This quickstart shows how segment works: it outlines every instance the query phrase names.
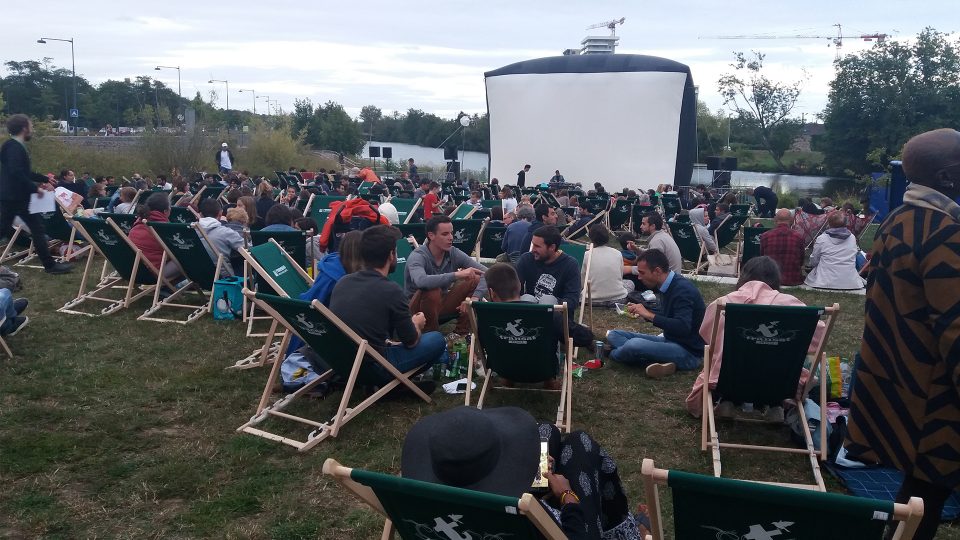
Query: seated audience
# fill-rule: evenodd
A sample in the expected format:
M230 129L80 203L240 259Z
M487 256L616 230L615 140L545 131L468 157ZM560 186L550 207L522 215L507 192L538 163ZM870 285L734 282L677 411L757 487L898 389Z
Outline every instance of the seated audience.
M306 233L306 252L308 264L312 264L311 262L319 261L323 253L319 242L320 238L317 230L316 223L312 218L301 217L294 220L295 228Z
M564 435L552 424L540 424L525 410L515 407L490 408L479 410L472 407L462 406L421 418L406 435L401 455L402 477L516 498L530 491L531 481L538 473L540 440L546 440L551 467L546 476L550 493L538 501L563 531L564 537L572 540L610 538L637 540L643 538L650 521L631 514L627 495L620 480L617 464L602 446L585 432L577 431ZM450 538L479 538L479 535L462 536L456 530ZM638 521L644 522L644 529L638 526Z
M810 287L846 290L863 288L865 282L860 276L856 266L856 260L859 249L857 240L844 224L844 215L840 212L834 212L829 215L827 222L829 228L816 239L809 261L809 265L812 269L803 282Z
M718 203L715 207L715 217L713 217L707 230L712 234L715 234L718 229L727 217L729 214L729 204L725 203Z
M509 260L515 260L522 253L529 250L529 244L525 249L524 244L524 240L536 215L533 207L527 204L522 204L517 207L516 212L517 220L508 225L501 242L502 255L497 259L501 262L506 262Z
M429 220L426 225L426 242L408 255L404 274L405 292L412 312L422 312L425 318L425 330L430 331L438 330L440 318L463 314L465 309L464 300L468 297L478 300L484 296L487 288L483 275L487 268L453 245L453 224L449 217L440 215ZM461 335L469 332L468 318L460 316L455 331Z
M805 244L802 235L791 228L793 217L788 209L777 209L775 216L775 228L760 235L760 253L773 259L779 266L781 270L781 284L785 286L795 286L803 283L804 277L801 270L804 262L805 254Z
M257 214L257 208L255 199L251 196L241 196L237 202L237 207L244 209L247 217L247 225L250 230L257 230L263 227L263 218Z
M161 267L164 252L163 248L146 224L147 221L156 222L169 222L170 208L169 197L164 193L154 193L148 197L145 203L139 206L137 211L138 219L128 235L130 240L142 253L144 258L160 271L164 278L170 280L180 277L181 273L178 264L170 259Z
M723 350L724 317L719 320L717 340L714 344L709 342L712 336L713 325L718 313L718 302L722 300L727 303L766 305L799 306L806 305L794 296L780 292L780 267L771 257L761 256L751 259L742 267L736 290L711 303L707 308L699 332L705 343L710 346L711 358L709 383L711 389L715 389L720 372ZM691 415L699 418L702 413L702 397L705 374L701 370L684 404ZM764 414L769 421L783 422L783 409L780 403L754 404L768 407ZM824 323L820 322L810 345L809 352L815 353L826 329ZM732 403L727 400L726 405L716 407L718 416L728 417L733 415ZM806 374L800 378L805 381Z
M515 198L511 189L507 187L505 187L500 191L499 196L502 202L502 206L505 213L509 213L515 211L518 205L517 199Z
M574 311L579 307L581 294L581 283L580 266L577 260L560 249L562 240L559 230L553 226L545 226L535 231L531 245L531 251L522 254L516 262L517 272L523 286L524 300L538 303L558 305L566 301L569 320L574 321Z
M134 209L133 206L133 202L137 194L137 190L132 187L123 187L118 190L120 203L115 205L114 210L115 213L126 214L132 213Z
M670 270L680 274L682 270L682 258L679 248L671 235L664 228L664 219L657 211L644 213L641 219L640 232L648 237L647 249L656 249L664 253L668 260ZM634 242L628 242L627 249L637 254L641 251ZM624 274L637 275L634 265L624 269Z
M402 373L417 368L427 368L438 362L444 362L447 357L446 344L443 335L435 331L423 332L426 319L423 313L418 312L412 315L403 290L387 277L397 265L396 242L400 237L400 231L384 224L366 228L362 233L360 252L365 269L340 278L333 290L330 303L331 311L383 355L386 360ZM381 375L383 385L395 379L381 367L373 366ZM426 392L432 392L435 386L431 380L421 388Z
M688 214L692 225L698 237L705 247L708 254L712 255L718 252L717 246L715 241L707 226L708 223L705 208L700 207L689 210Z
M267 212L278 203L274 200L273 187L268 181L263 181L257 186L256 195L256 215L262 218L267 215Z
M621 250L609 246L610 234L605 225L597 224L590 228L588 234L593 246L590 258L590 272L589 281L591 303L595 305L609 305L614 302L623 302L628 294L634 290L635 286L633 282L623 279L623 255ZM581 279L585 278L586 264L581 273Z
M558 219L557 213L553 207L546 203L540 203L535 208L535 219L531 223L521 243L521 252L529 251L533 234L536 230L545 225L556 226Z
M222 207L218 199L208 198L199 203L201 219L197 222L212 246L207 244L206 240L202 241L215 264L219 255L223 255L226 259L222 269L223 275L230 276L234 275L234 269L230 263L231 257L235 257L239 250L245 245L243 235L221 223Z
M427 193L422 197L423 217L424 221L429 221L433 216L443 214L439 196L441 189L440 183L434 182L429 182Z
M261 230L265 232L276 231L294 231L298 230L294 226L294 215L289 207L282 205L274 205L268 211L265 218L265 227Z
M607 338L610 358L621 363L643 367L648 377L658 378L672 374L677 370L693 370L701 365L704 345L703 339L695 332L702 324L705 308L703 298L695 285L678 273L669 270L669 263L665 255L658 250L648 249L637 257L637 277L643 285L659 294L658 305L652 308L641 304L628 304L627 311L662 330L662 336L651 335L622 330L611 330L607 332Z
M0 288L0 312L6 318L0 328L0 335L7 337L15 335L29 324L29 317L22 315L28 305L28 300L24 298L20 298L14 299L12 290L6 288Z
M400 223L399 214L394 204L388 200L388 201L379 204L377 208L381 215L387 218L391 225L396 225Z

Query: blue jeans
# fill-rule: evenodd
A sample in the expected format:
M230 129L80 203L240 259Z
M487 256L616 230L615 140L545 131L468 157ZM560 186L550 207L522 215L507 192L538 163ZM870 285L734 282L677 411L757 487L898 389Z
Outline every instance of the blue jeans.
M858 251L856 254L855 265L858 272L865 266L866 262L866 258L862 251Z
M623 330L610 330L607 335L607 341L613 349L610 356L613 360L621 363L643 367L653 363L675 363L678 370L692 370L700 368L702 358L695 356L680 345L669 341L663 337L631 332Z
M5 317L6 319L2 326L0 326L0 333L5 334L10 330L12 330L13 320L17 314L13 306L13 296L11 291L6 288L0 288L0 309Z
M437 331L423 333L417 345L411 349L401 345L387 347L384 353L385 359L399 371L404 372L419 367L429 368L437 363L445 363L447 358L446 341L441 333ZM384 384L391 381L394 377L381 367L377 366L382 375Z

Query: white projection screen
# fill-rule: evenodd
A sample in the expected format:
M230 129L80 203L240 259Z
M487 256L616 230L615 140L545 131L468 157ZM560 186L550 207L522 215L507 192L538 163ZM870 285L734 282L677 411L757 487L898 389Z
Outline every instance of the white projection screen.
M581 182L586 189L599 180L608 190L654 188L659 184L689 185L695 153L695 96L688 66L660 58L637 55L585 55L548 58L521 62L486 74L486 88L490 127L490 176L505 184L515 184L517 172L527 163L532 166L526 177L526 187L549 180L558 168L567 182Z

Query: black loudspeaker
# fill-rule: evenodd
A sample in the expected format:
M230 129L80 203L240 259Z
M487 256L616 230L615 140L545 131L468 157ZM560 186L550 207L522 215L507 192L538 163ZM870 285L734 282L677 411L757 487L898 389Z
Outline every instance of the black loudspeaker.
M392 159L392 147L383 147L382 150L382 157L385 159Z
M721 170L721 162L722 158L718 156L707 156L706 161L707 169L716 171L717 170Z
M376 158L381 156L381 150L379 146L370 146L369 149L369 155L368 157L372 158Z
M459 179L460 175L460 162L454 160L447 163L446 172L448 173L452 173L454 179Z
M448 146L444 148L444 160L450 161L454 161L458 159L458 148L454 146Z
M737 170L738 158L736 157L724 157L722 164L722 169L726 171L732 171Z
M713 177L712 187L729 187L731 182L731 171L717 171L719 172L714 172Z

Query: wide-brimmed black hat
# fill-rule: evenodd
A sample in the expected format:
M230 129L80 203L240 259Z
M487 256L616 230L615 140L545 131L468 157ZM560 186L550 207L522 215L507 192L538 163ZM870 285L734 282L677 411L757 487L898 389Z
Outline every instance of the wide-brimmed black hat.
M512 407L493 408L481 410L471 407L462 406L454 409L424 417L410 429L404 442L401 459L401 469L403 477L514 497L530 490L538 468L540 454L538 425L532 416L523 409Z

